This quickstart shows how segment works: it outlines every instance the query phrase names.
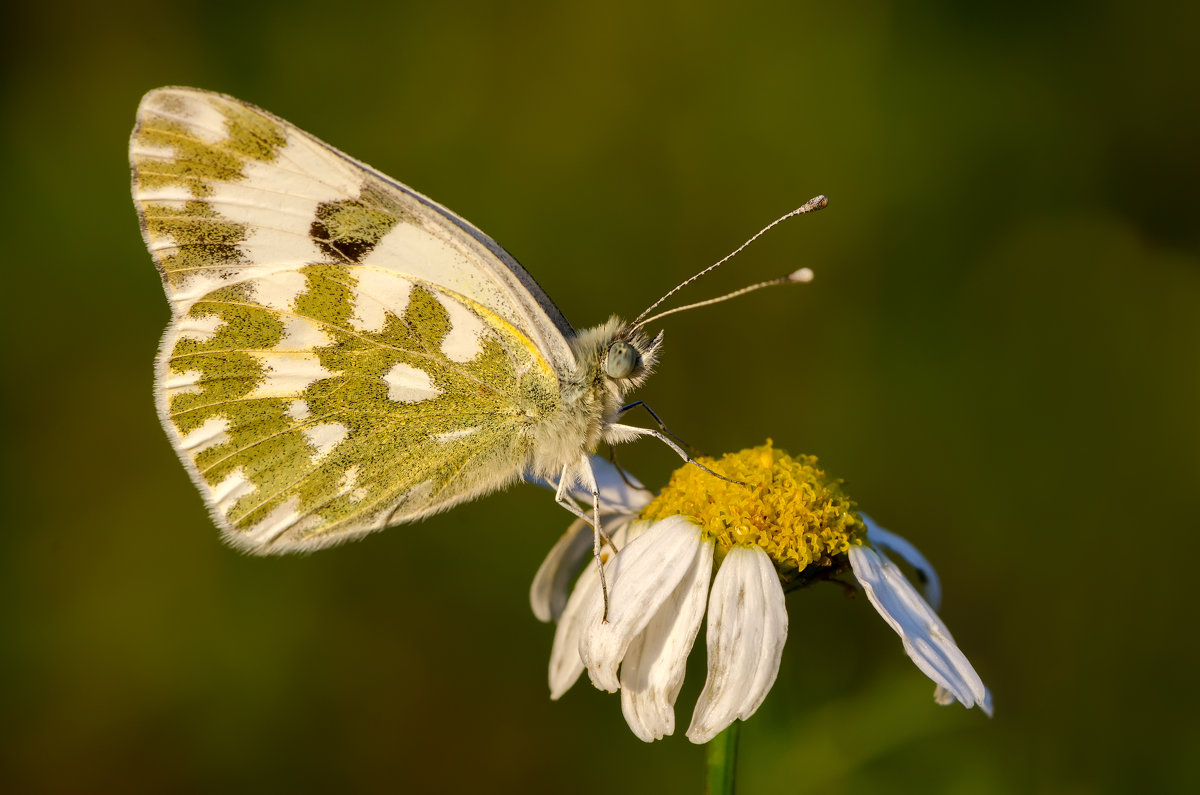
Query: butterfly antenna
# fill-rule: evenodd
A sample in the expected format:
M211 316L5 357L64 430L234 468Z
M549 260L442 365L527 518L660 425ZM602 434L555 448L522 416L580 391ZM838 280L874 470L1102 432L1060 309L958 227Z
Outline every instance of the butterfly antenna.
M635 323L634 328L638 328L669 315L701 307L718 303L767 287L796 283L806 283L811 281L814 275L811 269L804 267L786 276L776 278L745 287L721 296L667 310Z
M811 279L811 271L803 268L788 276L751 286L719 298L662 313L651 318L646 318L651 312L681 289L720 266L738 254L760 237L779 224L793 217L822 209L829 204L826 196L820 195L811 199L800 207L778 218L757 232L736 249L725 257L679 284L643 311L632 323L633 328L641 327L652 320L685 309L717 302L753 291L763 287L800 281L807 281ZM808 273L808 278L792 278L805 271Z

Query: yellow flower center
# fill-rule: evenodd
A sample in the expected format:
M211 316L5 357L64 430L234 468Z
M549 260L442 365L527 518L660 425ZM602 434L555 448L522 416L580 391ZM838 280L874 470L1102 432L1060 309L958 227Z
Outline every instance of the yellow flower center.
M765 445L726 455L720 459L702 458L697 460L715 472L746 485L721 480L695 466L686 465L677 470L661 493L642 512L643 519L658 520L674 515L684 515L701 526L705 535L716 542L719 555L737 545L757 545L767 552L787 580L811 566L832 567L832 557L845 554L851 544L863 543L867 529L855 510L857 505L841 491L841 480L829 478L817 465L816 456L793 457L773 447L770 439Z

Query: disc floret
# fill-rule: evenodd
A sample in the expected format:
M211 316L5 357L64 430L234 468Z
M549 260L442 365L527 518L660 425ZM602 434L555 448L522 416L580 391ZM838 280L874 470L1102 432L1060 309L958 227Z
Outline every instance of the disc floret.
M656 521L678 514L701 526L704 536L714 541L720 558L735 546L757 546L768 554L783 579L790 582L835 565L834 561L865 539L867 530L857 510L857 504L842 492L842 480L829 477L818 465L817 457L805 455L793 457L768 442L763 445L716 458L697 459L712 470L739 483L722 480L697 467L684 467L676 471L659 496L642 510L642 518Z

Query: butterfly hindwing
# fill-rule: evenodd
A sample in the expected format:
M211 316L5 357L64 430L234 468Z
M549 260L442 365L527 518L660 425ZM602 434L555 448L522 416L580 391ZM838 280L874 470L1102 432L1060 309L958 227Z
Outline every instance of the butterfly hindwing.
M144 98L131 145L135 199L147 243L163 276L174 315L160 348L156 389L160 415L172 441L230 541L262 553L322 546L430 513L503 485L519 475L530 453L524 427L559 410L558 372L573 365L566 322L528 275L491 240L443 208L347 157L270 114L222 95L190 89L159 89Z

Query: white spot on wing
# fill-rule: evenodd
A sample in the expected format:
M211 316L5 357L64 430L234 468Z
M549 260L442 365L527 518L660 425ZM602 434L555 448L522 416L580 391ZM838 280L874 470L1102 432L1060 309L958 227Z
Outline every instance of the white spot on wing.
M180 440L180 447L193 456L209 448L229 441L229 421L225 416L220 415L209 418L201 425L190 432Z
M295 299L307 286L307 280L303 273L295 270L282 271L257 279L254 283L254 300L267 307L282 311L290 310Z
M183 186L171 184L149 187L138 185L136 199L140 202L151 202L172 209L184 209L186 202L196 200L190 190ZM134 147L133 154L139 158L160 161L168 161L173 159L173 152L169 149L155 149L151 150L144 147ZM141 167L146 167L145 163Z
M139 159L158 160L165 160L174 159L175 155L174 148L168 145L159 145L149 144L139 140L131 144L131 155ZM156 193L157 189L148 189L140 187L138 193L139 199L151 198L151 194Z
M441 347L443 352L451 361L462 362L470 361L482 351L481 338L486 332L486 328L475 313L462 304L447 296L439 296L440 302L448 313L451 329L442 342Z
M149 107L156 114L176 121L183 125L188 132L206 142L213 143L228 138L225 118L215 107L215 101L189 92L162 91L152 98Z
M346 470L343 480L341 488L339 493L348 495L350 502L357 502L363 499L367 494L367 488L358 485L359 468L355 467L351 467Z
M172 309L176 316L186 313L192 305L213 291L238 281L263 281L271 279L295 266L281 267L277 265L261 266L236 264L224 269L195 271L186 276L182 286L166 285ZM161 245L151 245L150 249L155 252L161 248L171 248L175 245L171 239ZM236 278L228 274L236 272Z
M433 398L441 394L441 390L434 385L429 375L424 371L404 363L397 363L385 374L384 379L388 386L388 396L391 401L406 403L414 403Z
M281 352L271 351L252 354L264 365L267 372L263 379L248 397L254 399L266 397L287 397L299 395L310 385L316 381L332 377L334 374L324 368L315 354L297 352Z
M284 337L276 348L280 351L290 350L302 351L325 346L329 344L331 340L321 327L316 323L306 318L292 315L283 318L284 328Z
M210 340L224 322L223 318L213 314L198 317L186 316L180 319L176 326L177 339L189 339L201 342Z
M182 372L169 371L164 381L163 388L170 397L179 394L195 393L202 391L199 385L199 381L203 374L199 371L190 370Z
M307 418L310 414L310 410L306 401L298 399L290 402L286 410L287 415L297 421L301 421Z
M182 287L167 283L166 288L173 313L177 316L185 314L196 301L225 284L221 280L202 271L198 271L186 277ZM157 248L153 243L150 247L152 252Z
M240 263L215 271L196 271L187 276L182 287L166 285L173 312L178 316L183 315L195 303L215 290L235 282L242 282L250 287L249 300L279 311L291 311L295 298L307 288L307 278L295 268L305 265L293 263L282 265L273 262L261 265ZM151 244L150 250L174 249L174 241L165 237L162 242Z
M340 423L324 423L303 428L303 433L309 443L316 449L315 458L321 458L325 456L339 443L348 436L348 428Z
M358 281L354 291L355 311L350 323L360 330L379 333L383 330L388 313L402 318L407 308L412 287L412 283L389 271L366 267L358 267L353 270Z
M307 174L280 167L279 159L285 158L292 147L291 142L278 152L277 161L247 160L243 166L244 177L236 182L210 182L213 191L205 200L227 220L246 225L247 235L238 248L252 261L299 265L325 259L310 236L310 229L320 203L346 199L345 193Z
M266 544L273 540L293 526L300 517L299 509L300 499L297 495L289 499L268 513L264 519L252 527L247 536L253 542L257 544Z
M255 485L244 476L242 468L238 467L234 470L223 480L212 489L212 499L219 511L227 516L236 501L255 489Z
M435 441L441 443L451 441L469 436L477 432L480 429L477 427L466 428L435 434L431 438Z

